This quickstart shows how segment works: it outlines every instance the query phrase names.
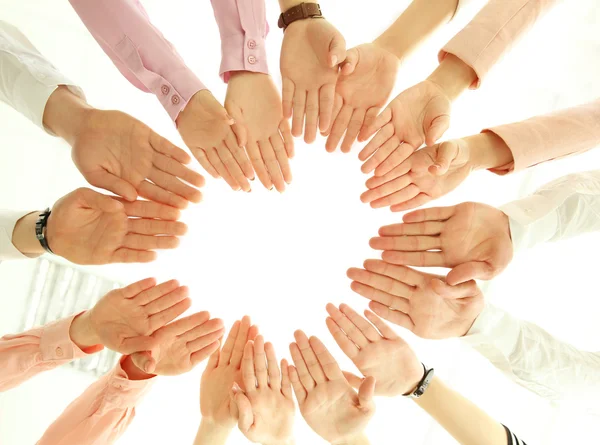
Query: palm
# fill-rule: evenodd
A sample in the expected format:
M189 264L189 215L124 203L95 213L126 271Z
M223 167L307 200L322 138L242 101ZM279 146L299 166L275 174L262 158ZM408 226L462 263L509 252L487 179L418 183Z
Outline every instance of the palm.
M242 387L241 371L233 369L232 367L226 367L224 368L219 368L209 371L205 371L202 376L201 382L200 401L201 413L203 417L211 417L216 424L227 426L234 426L236 421L230 416L230 405L231 401L228 389L224 392L223 388L231 388L235 382Z
M160 346L157 352L157 363L155 373L161 375L179 375L190 371L194 366L191 360L187 346L187 340L170 334L167 330L157 332L156 338Z
M295 409L293 401L283 396L283 393L269 389L263 391L259 391L248 393L247 396L252 406L254 417L254 423L250 429L246 434L251 441L258 443L276 443L284 440L292 435L293 423L293 413Z

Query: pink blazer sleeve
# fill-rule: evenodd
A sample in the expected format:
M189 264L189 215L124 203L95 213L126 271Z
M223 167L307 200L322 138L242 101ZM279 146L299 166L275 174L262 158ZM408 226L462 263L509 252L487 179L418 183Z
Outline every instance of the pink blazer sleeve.
M478 78L470 88L477 88L491 69L536 22L543 14L551 9L560 0L490 0L488 4L480 11L468 25L446 44L439 54L440 61L449 53L453 54L473 68Z
M521 170L543 162L583 152L600 145L600 98L590 103L558 111L551 114L535 117L521 122L498 126L484 130L493 132L503 139L512 152L514 161L509 164L490 170L496 173L503 174Z
M227 83L230 71L250 71L268 74L267 58L265 40L269 30L266 15L265 0L210 0L220 32L221 40L222 60L220 68L220 74L223 80Z
M123 357L113 370L102 377L90 386L80 397L73 401L47 430L37 444L42 445L88 445L97 444L108 445L117 440L124 432L132 421L135 415L135 407L151 386L154 379L134 381L129 380L121 365Z
M168 40L152 25L148 16L138 0L69 0L72 6L90 32L123 75L135 86L143 91L153 93L174 121L195 93L206 88L186 64Z
M71 323L78 314L16 335L6 335L0 339L0 392L13 388L40 373L57 367L76 359L86 357L86 353L95 353L103 348L99 346L87 349L85 353L71 341L69 333Z

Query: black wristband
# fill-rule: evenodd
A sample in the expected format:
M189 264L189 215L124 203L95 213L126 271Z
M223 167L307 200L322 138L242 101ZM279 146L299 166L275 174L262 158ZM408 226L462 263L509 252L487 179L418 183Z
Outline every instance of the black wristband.
M45 251L51 254L54 254L49 245L45 235L46 231L47 222L51 212L48 207L44 212L40 214L35 226L36 237Z
M424 370L424 376L418 384L415 390L414 390L409 393L403 396L413 398L418 398L422 396L425 392L430 384L433 378L434 374L434 368L429 369L422 363Z

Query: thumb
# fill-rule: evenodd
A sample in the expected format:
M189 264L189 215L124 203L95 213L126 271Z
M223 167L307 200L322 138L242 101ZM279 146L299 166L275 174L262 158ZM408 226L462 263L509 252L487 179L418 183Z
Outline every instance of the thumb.
M346 59L346 43L344 38L337 32L333 37L330 43L329 50L328 58L329 66L334 67Z
M375 384L376 382L374 377L370 376L365 378L363 382L360 386L358 390L358 395L359 403L361 407L368 408L372 405L373 401L374 394L375 388Z
M448 274L446 280L447 284L453 286L475 279L492 279L492 271L489 265L484 262L473 261L471 262L463 263L453 268Z
M443 114L438 116L433 119L425 133L425 141L426 145L430 146L436 143L443 135L449 127L450 123L450 116L447 114Z
M131 358L134 365L145 372L150 374L154 372L156 368L156 361L152 357L149 351L142 352L138 352L131 355Z
M346 54L346 58L341 65L341 74L346 76L352 74L356 68L359 60L359 53L357 48L353 48L348 50Z
M433 290L435 292L443 298L448 299L458 299L471 297L477 293L477 285L475 281L471 280L455 285L449 285L436 278L433 278L430 283Z
M343 371L344 376L348 382L353 388L358 389L362 383L364 379L352 373L345 371Z
M245 121L239 116L232 125L232 130L236 136L237 142L239 147L245 147L247 144L247 129Z
M112 198L109 196L84 188L78 190L81 203L86 207L108 213L114 213L124 209L124 204L117 200Z
M103 170L93 175L89 175L88 179L90 184L96 187L104 189L124 198L126 201L135 201L138 196L137 192L134 186L130 183L117 176L112 174L105 170Z
M242 392L238 392L235 396L235 403L237 404L239 413L238 420L238 426L241 431L245 433L249 431L252 426L254 422L254 418L251 404L248 398Z
M137 336L123 339L120 344L117 348L117 352L124 354L132 354L137 352L146 351L151 351L157 347L157 341L153 337L145 336Z
M435 164L429 167L429 172L435 175L440 176L446 174L452 162L456 157L458 153L458 144L454 141L447 141L442 143L438 146L436 159Z

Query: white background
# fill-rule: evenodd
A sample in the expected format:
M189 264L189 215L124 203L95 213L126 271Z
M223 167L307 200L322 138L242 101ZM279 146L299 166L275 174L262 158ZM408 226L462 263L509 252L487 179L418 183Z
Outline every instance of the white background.
M358 201L366 177L360 173L356 146L351 154L326 154L322 138L308 147L298 140L293 164L294 182L284 194L262 189L256 180L252 194L234 193L222 181L208 180L203 203L188 208L182 217L191 229L176 251L161 253L156 263L142 266L112 266L91 268L93 272L129 283L150 275L162 280L176 278L191 288L194 311L207 309L230 325L235 319L249 313L281 356L289 357L288 345L298 327L323 339L346 369L353 369L327 333L325 303L345 301L360 310L367 302L351 292L345 270L377 255L367 243L381 225L400 221L401 214L371 209ZM554 9L491 74L478 92L467 92L455 105L447 138L470 135L484 128L592 100L600 95L600 10L597 0L566 1ZM507 271L485 290L488 298L517 315L535 322L557 336L585 350L598 350L598 282L597 234L538 248L517 257ZM0 18L20 27L46 57L84 89L92 106L119 109L134 115L176 143L183 145L168 117L154 97L138 91L126 82L88 33L66 1L0 0ZM598 436L597 419L571 407L554 408L507 380L480 357L455 341L425 342L399 329L428 363L453 386L532 444L594 443ZM71 163L69 149L62 141L49 137L11 109L0 104L0 208L41 209L85 182ZM58 369L40 376L0 396L0 445L30 444L94 378L69 369ZM219 99L224 97L225 87L217 76L220 59L219 36L208 0L144 0L144 4L155 25L170 39L190 66ZM134 421L119 444L192 443L199 421L198 389L202 366L178 378L160 378L140 406ZM470 200L499 205L531 192L547 181L570 172L600 168L600 152L591 151L583 155L543 165L513 176L497 177L485 171L474 175L455 192L434 204L452 204ZM451 444L454 440L408 400L377 400L378 412L366 431L373 444ZM367 8L357 0L329 0L322 3L326 15L345 35L349 47L374 39L405 8L409 1L372 0ZM0 335L18 329L32 263L3 263L0 268ZM478 6L478 2L435 36L401 70L396 87L397 93L427 76L436 65L437 50L470 19ZM275 0L266 1L271 28L268 44L270 70L279 85L278 58L282 35L275 25L278 10ZM322 443L297 414L297 443ZM244 443L245 439L236 431L228 443Z

